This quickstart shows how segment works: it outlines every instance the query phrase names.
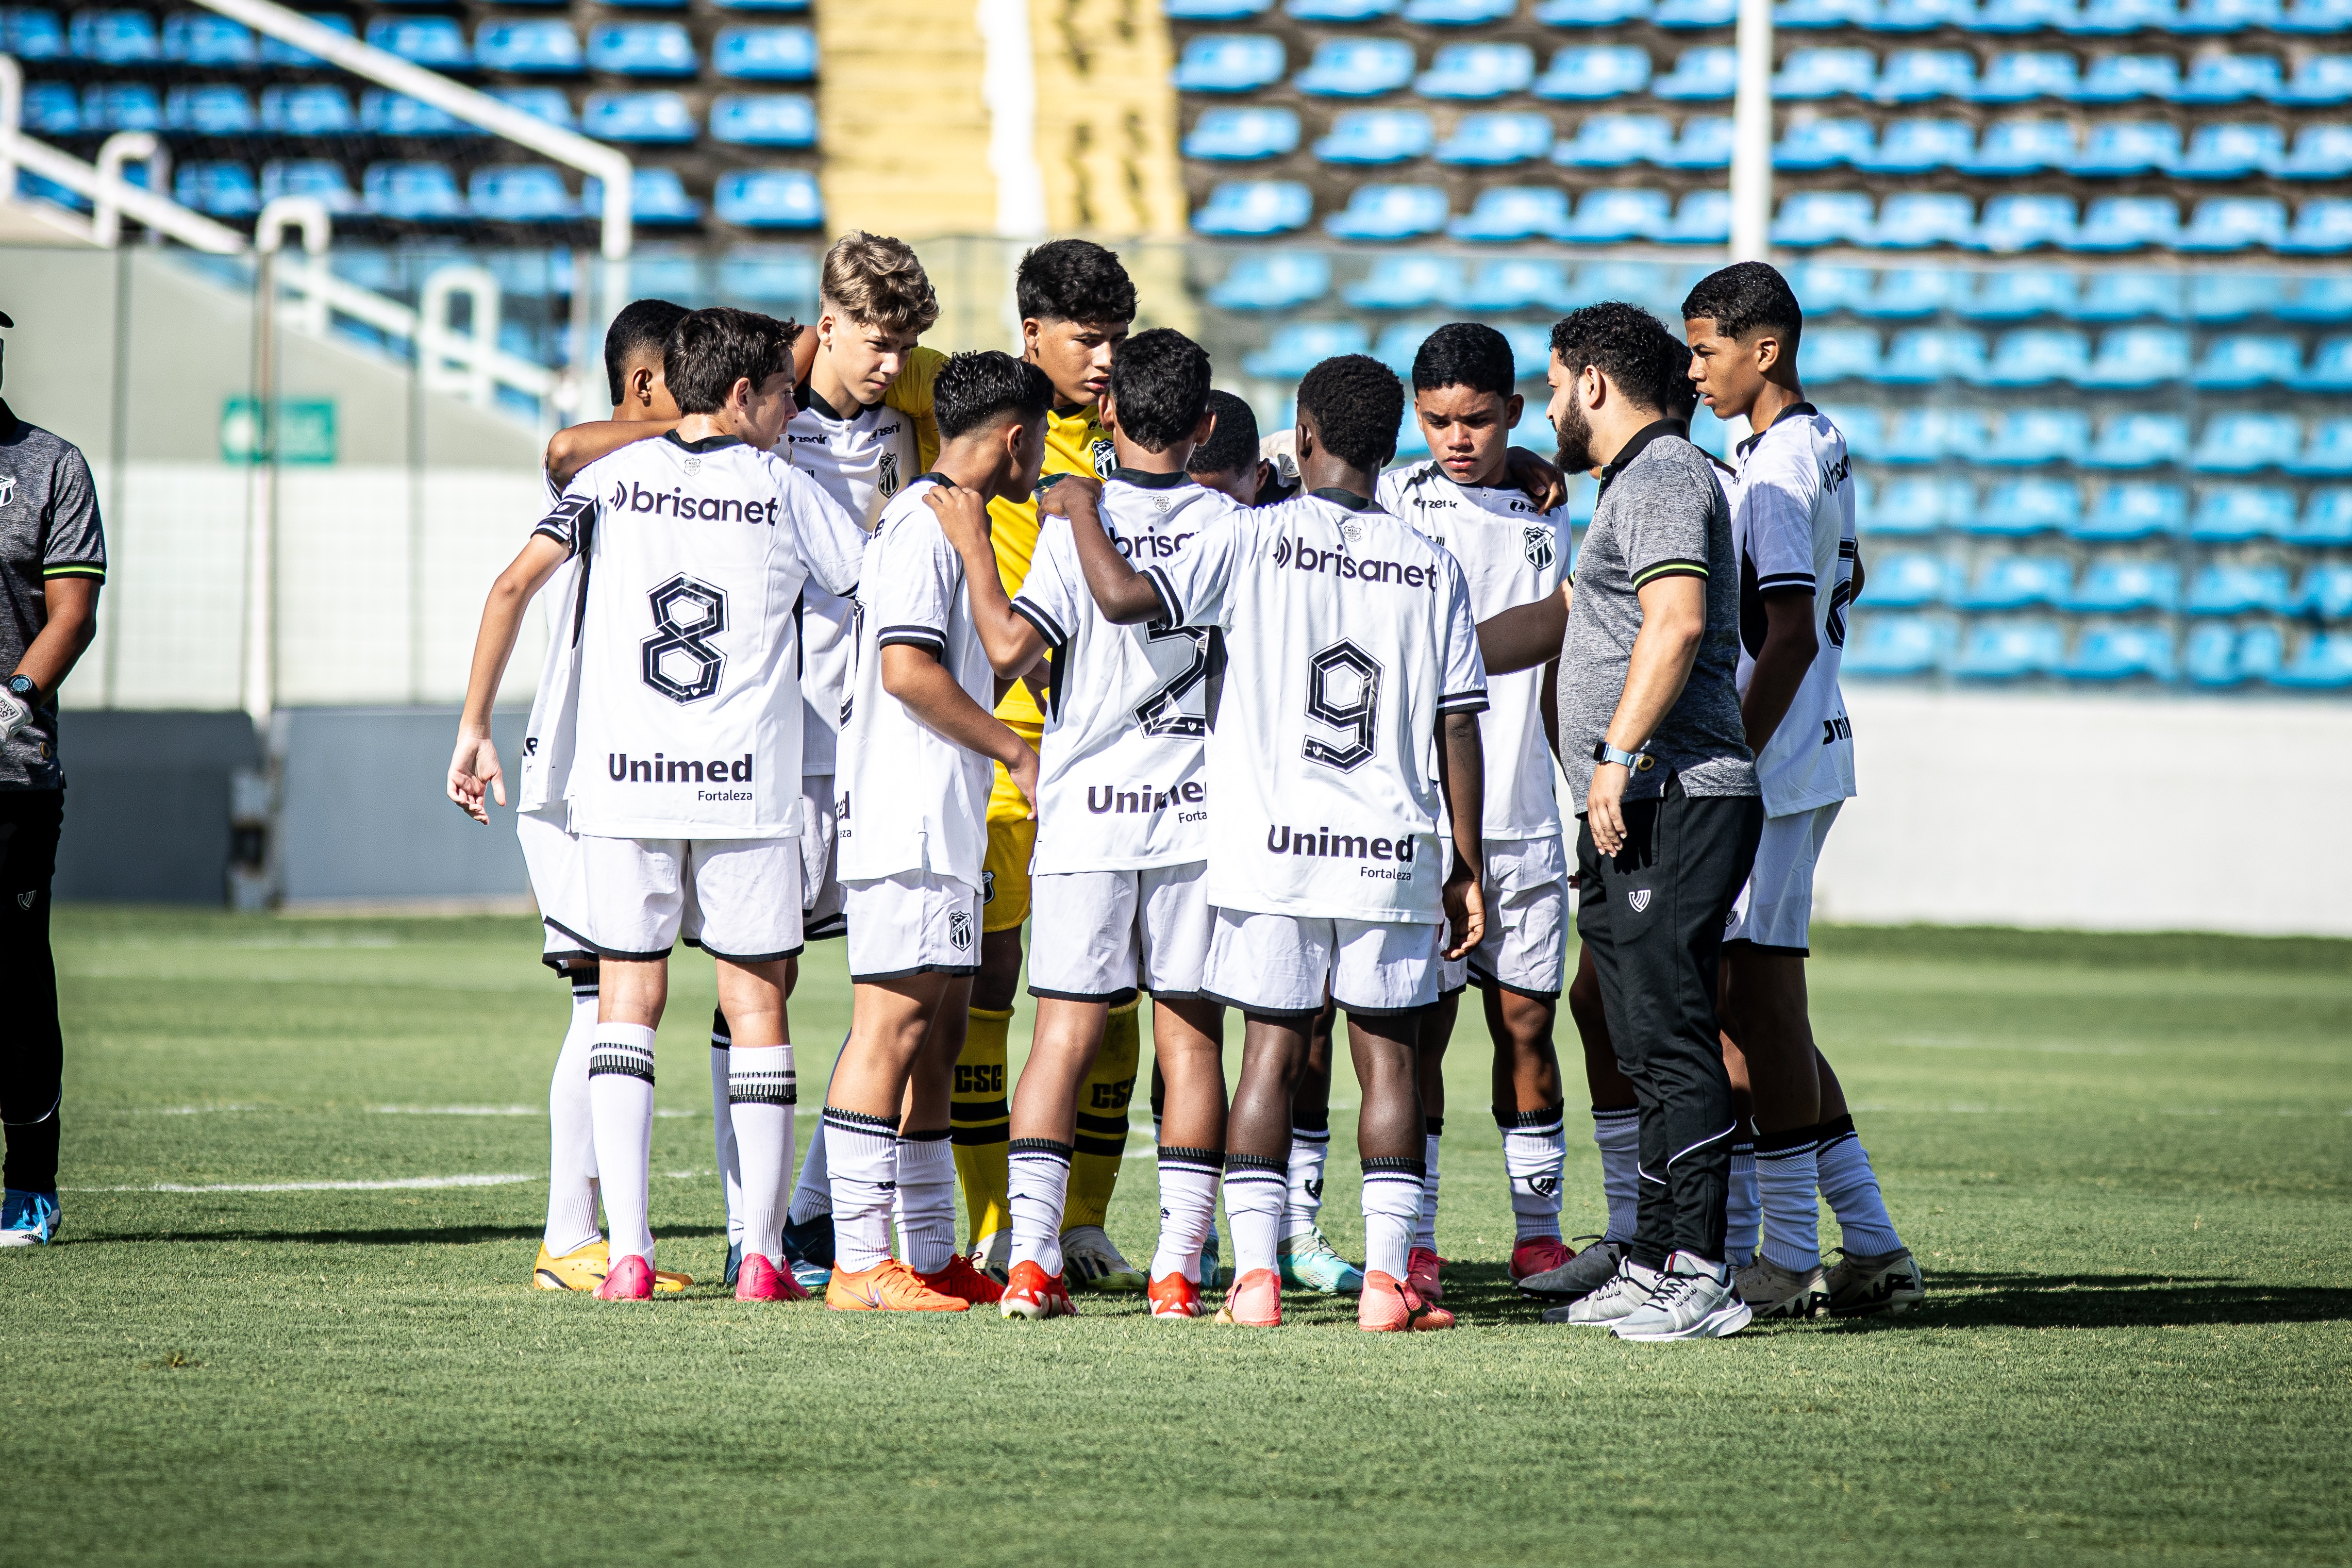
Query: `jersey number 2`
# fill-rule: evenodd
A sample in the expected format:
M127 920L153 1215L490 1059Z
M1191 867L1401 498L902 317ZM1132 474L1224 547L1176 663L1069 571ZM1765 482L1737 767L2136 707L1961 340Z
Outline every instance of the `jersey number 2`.
M1304 739L1303 753L1307 760L1344 772L1352 771L1375 755L1379 699L1383 669L1378 661L1352 642L1344 640L1318 652L1310 662L1307 709L1308 717L1336 730L1350 732L1347 742L1338 745L1311 735Z
M1207 733L1204 717L1184 713L1181 700L1203 680L1208 671L1209 631L1192 628L1172 629L1154 627L1147 633L1151 643L1168 640L1190 641L1192 654L1189 664L1135 709L1135 716L1145 735L1200 738Z
M681 705L709 698L719 691L725 657L706 639L727 629L727 595L723 590L679 574L649 593L656 632L641 642L641 673L646 685Z

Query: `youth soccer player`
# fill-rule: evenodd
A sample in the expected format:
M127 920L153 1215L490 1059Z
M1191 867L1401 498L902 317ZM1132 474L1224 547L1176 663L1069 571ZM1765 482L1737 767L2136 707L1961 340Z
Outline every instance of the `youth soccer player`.
M985 500L1031 494L1043 462L1052 383L1034 365L995 352L955 355L938 372L933 396L942 446L935 469L905 487L883 511L864 574L837 816L840 871L846 895L848 963L854 984L852 1027L827 1095L824 1121L836 1255L825 1301L838 1310L962 1310L1000 1292L955 1247L949 1103L979 951L991 762L1002 763L1034 812L1039 762L1026 742L990 711L999 694L987 652L974 628L963 563L923 496L938 485L971 489ZM893 1196L901 1205L905 1259L889 1255Z
M1462 988L1478 986L1494 1046L1493 1110L1501 1132L1517 1235L1509 1266L1514 1280L1557 1268L1570 1259L1559 1228L1564 1108L1551 1029L1563 979L1568 873L1552 782L1555 661L1487 680L1488 710L1479 719L1485 762L1485 939L1475 952L1446 963L1442 999L1423 1022L1419 1050L1428 1174L1410 1272L1423 1298L1443 1298L1434 1230L1444 1101L1443 1060ZM1413 410L1432 449L1432 460L1385 473L1380 482L1380 504L1460 562L1478 619L1554 595L1565 576L1570 551L1566 509L1541 510L1508 479L1505 460L1523 408L1509 343L1492 327L1461 321L1442 327L1422 344L1412 366Z
M848 515L771 451L792 409L791 328L764 315L717 309L682 318L665 349L665 379L684 416L661 440L633 445L581 470L516 566L520 594L494 595L478 641L449 790L478 815L486 787L504 796L487 723L521 604L568 558L583 558L576 740L566 790L580 843L576 938L601 961L600 1015L589 1051L589 1103L614 1260L596 1293L606 1300L644 1299L655 1288L647 1201L655 1032L667 997L667 954L682 933L719 959L719 996L736 1027L729 1113L745 1172L746 1247L738 1299L775 1300L804 1294L778 1268L783 1173L791 1165L793 1073L784 1001L784 965L802 947L799 892L799 638L793 608L808 581L840 594L856 587L864 539Z
M1849 1116L1823 1124L1820 1058L1810 1026L1805 976L1814 866L1843 800L1855 794L1853 737L1837 679L1857 556L1852 468L1843 434L1806 399L1797 371L1802 310L1783 276L1766 263L1745 261L1704 278L1683 303L1691 381L1720 418L1747 417L1755 433L1738 447L1731 520L1742 584L1738 677L1746 739L1755 753L1766 815L1752 871L1724 936L1724 1028L1744 1062L1754 1129L1754 1168L1761 1199L1762 1245L1738 1275L1739 1292L1759 1316L1808 1318L1825 1307L1837 1315L1910 1307L1925 1297L1918 1268L1894 1231ZM1834 1189L1849 1246L1833 1278L1824 1278L1819 1251L1817 1195Z
M1306 493L1278 506L1235 510L1215 521L1173 557L1136 573L1099 528L1073 527L1094 599L1109 621L1219 630L1229 658L1207 751L1212 817L1208 895L1217 912L1202 990L1245 1013L1244 1060L1228 1128L1224 1195L1237 1261L1221 1321L1271 1327L1282 1321L1276 1251L1285 1201L1292 1096L1313 1019L1328 995L1349 1013L1350 1040L1363 1096L1359 1131L1368 1252L1359 1327L1374 1331L1450 1328L1452 1315L1423 1300L1405 1275L1423 1174L1422 1119L1413 1068L1415 1014L1437 999L1443 958L1465 955L1486 934L1479 883L1483 763L1475 718L1486 701L1467 585L1454 559L1374 505L1375 476L1393 453L1404 397L1396 376L1369 356L1344 356L1318 365L1300 384L1295 450ZM1441 796L1451 812L1451 843L1440 837Z

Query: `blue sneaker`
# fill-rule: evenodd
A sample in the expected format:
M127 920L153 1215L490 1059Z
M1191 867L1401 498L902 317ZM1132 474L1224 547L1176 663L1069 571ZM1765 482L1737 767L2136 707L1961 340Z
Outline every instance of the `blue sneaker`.
M782 1260L802 1288L814 1296L823 1294L833 1274L835 1235L830 1213L796 1225L788 1220L782 1231Z
M1208 1231L1200 1258L1200 1282L1203 1290L1222 1288L1231 1282L1225 1278L1220 1263L1220 1240L1213 1222Z
M46 1245L54 1239L61 1223L61 1209L56 1194L7 1189L0 1202L0 1247L13 1247Z
M1277 1263L1284 1283L1325 1294L1359 1295L1363 1289L1363 1273L1341 1258L1316 1226L1284 1240L1277 1249Z
M726 1258L722 1283L726 1287L730 1289L738 1283L742 1261L742 1247L740 1242L730 1244Z

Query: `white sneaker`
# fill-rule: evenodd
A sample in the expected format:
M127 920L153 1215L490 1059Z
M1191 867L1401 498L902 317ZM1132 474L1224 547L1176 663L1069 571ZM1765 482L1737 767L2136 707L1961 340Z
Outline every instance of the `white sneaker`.
M1826 1275L1827 1310L1832 1318L1904 1311L1924 1300L1924 1279L1907 1247L1879 1255L1842 1254L1838 1265Z
M1599 1289L1613 1277L1625 1252L1622 1243L1598 1238L1589 1238L1592 1243L1561 1267L1522 1278L1517 1284L1522 1294L1532 1298L1573 1301Z
M1704 1261L1684 1251L1672 1254L1656 1287L1644 1302L1615 1323L1612 1331L1619 1339L1642 1342L1661 1342L1725 1337L1738 1332L1751 1321L1752 1309L1738 1296L1728 1268Z
M1621 1321L1643 1305L1664 1277L1627 1258L1621 1260L1617 1271L1599 1288L1568 1305L1547 1310L1542 1318L1545 1322L1608 1327Z
M1808 1321L1821 1314L1826 1308L1829 1298L1822 1269L1818 1263L1806 1271L1790 1270L1769 1262L1759 1255L1750 1265L1734 1270L1735 1289L1758 1319L1787 1318Z
M1063 1231L1061 1238L1065 1264L1064 1277L1073 1288L1121 1291L1143 1291L1149 1285L1145 1275L1123 1257L1100 1226L1087 1226Z
M971 1266L1002 1286L1009 1278L1012 1235L1008 1228L976 1238L968 1255Z

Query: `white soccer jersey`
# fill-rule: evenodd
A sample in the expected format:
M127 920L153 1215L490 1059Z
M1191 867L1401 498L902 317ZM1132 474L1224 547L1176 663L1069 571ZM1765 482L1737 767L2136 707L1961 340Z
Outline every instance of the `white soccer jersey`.
M1013 608L1037 628L1051 650L1052 677L1040 751L1039 822L1032 871L1040 874L1168 867L1206 858L1208 811L1203 747L1213 630L1113 625L1101 616L1086 584L1067 518L1044 519L1028 572ZM1105 484L1098 506L1107 531L1124 557L1139 565L1171 558L1196 533L1235 503L1182 476L1120 472Z
M1570 523L1564 508L1543 511L1518 489L1459 486L1433 461L1391 471L1381 477L1379 500L1383 508L1455 556L1468 582L1473 615L1480 622L1511 607L1538 601L1557 592L1570 557ZM1486 768L1484 838L1518 840L1558 836L1561 824L1554 792L1552 758L1541 719L1544 671L1542 667L1488 678L1488 709L1480 720Z
M1855 500L1846 442L1837 427L1810 404L1799 404L1738 447L1737 477L1726 486L1731 503L1734 542L1740 566L1740 645L1736 683L1744 698L1767 630L1763 599L1776 590L1812 590L1819 649L1780 726L1758 756L1755 767L1768 816L1810 810L1855 795L1852 732L1838 683L1856 552Z
M584 468L539 530L583 557L587 584L582 615L576 748L567 789L572 830L593 837L705 839L782 837L800 831L801 742L798 637L793 611L807 582L844 594L856 587L865 537L808 476L730 436L687 443L670 433L627 447Z
M575 552L558 566L539 592L549 628L546 647L517 768L517 810L544 815L561 827L568 825L569 807L563 797L570 777L576 737L575 698L580 664L579 610L583 582L580 558ZM551 509L561 505L564 493L545 474Z
M1170 561L1148 567L1170 626L1220 628L1228 651L1217 720L1208 740L1210 902L1224 910L1401 923L1439 923L1450 849L1439 842L1439 792L1427 763L1440 714L1484 710L1486 683L1464 574L1454 559L1385 511L1330 489L1262 509L1236 509L1212 522Z
M927 474L908 485L886 507L870 548L857 601L856 651L845 715L837 815L839 876L844 882L860 882L917 871L950 878L975 889L982 888L992 762L938 734L882 688L880 649L898 643L928 650L985 712L995 706L994 674L971 618L962 562L920 497L940 480Z
M916 473L918 450L913 416L879 404L841 416L804 386L800 407L786 427L782 447L793 467L809 474L870 533L886 505ZM802 620L804 775L814 776L836 773L840 708L845 696L854 652L853 601L813 585L805 591Z

